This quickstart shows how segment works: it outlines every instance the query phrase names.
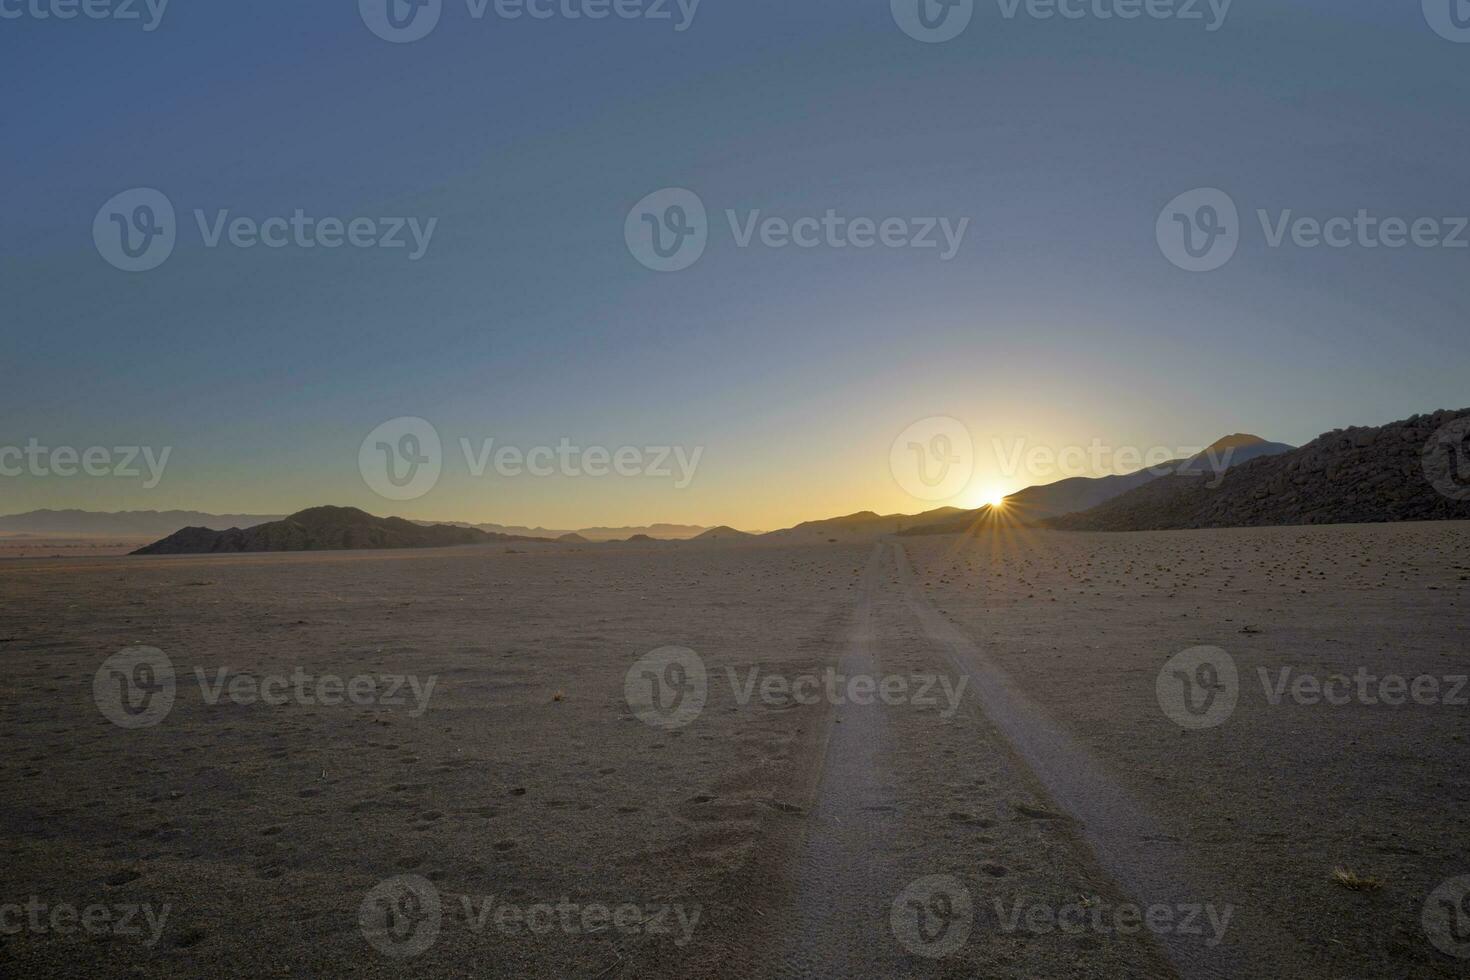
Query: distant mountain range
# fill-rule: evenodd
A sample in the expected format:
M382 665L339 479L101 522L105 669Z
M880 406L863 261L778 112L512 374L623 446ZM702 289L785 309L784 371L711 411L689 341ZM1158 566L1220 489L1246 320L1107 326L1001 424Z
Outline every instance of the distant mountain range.
M62 534L96 537L116 536L133 537L167 535L185 526L200 526L214 529L243 528L283 519L279 516L236 514L219 515L193 511L129 511L113 513L103 513L78 510L37 510L25 513L0 517L0 534Z
M688 540L710 545L858 543L893 535L956 534L996 518L1066 530L1140 530L1390 520L1470 519L1470 505L1435 489L1425 475L1420 453L1436 431L1460 419L1470 426L1470 410L1437 412L1376 428L1355 428L1328 433L1300 449L1239 432L1214 443L1201 453L1137 472L1094 478L1072 478L1027 488L1007 497L1003 510L943 507L915 515L881 515L870 510L757 534L726 527L656 524L642 527L580 529L579 531L379 518L351 507L317 507L280 519L258 515L210 515L187 511L100 513L46 510L0 518L0 534L167 535L136 554L186 554L187 553L431 547L516 541L596 545L620 542L635 545L672 544ZM1470 486L1470 472L1454 471L1457 486ZM1470 470L1470 442L1449 451L1466 455L1464 464ZM1460 466L1459 455L1446 465Z
M415 548L426 548L510 541L546 540L490 533L474 528L446 525L426 525L393 517L381 518L351 507L322 506L302 511L282 519L246 529L234 528L221 531L203 527L187 527L132 554L143 555Z
M640 535L662 540L684 540L698 537L708 529L702 526L661 523L644 526L606 527L593 527L570 530L549 529L540 527L507 526L490 523L441 522L446 526L469 527L495 534L551 539L579 539L586 542L621 540ZM428 526L435 522L415 522Z
M74 535L80 537L161 537L187 527L200 527L213 530L244 529L285 519L286 515L216 514L194 511L131 511L108 513L77 510L36 510L30 512L0 517L0 534ZM675 524L623 527L593 527L574 531L458 522L440 522L442 526L472 528L489 533L517 537L556 539L576 535L587 541L620 540L639 534L674 540L693 538L708 530L701 526ZM437 522L415 521L422 526L432 526Z

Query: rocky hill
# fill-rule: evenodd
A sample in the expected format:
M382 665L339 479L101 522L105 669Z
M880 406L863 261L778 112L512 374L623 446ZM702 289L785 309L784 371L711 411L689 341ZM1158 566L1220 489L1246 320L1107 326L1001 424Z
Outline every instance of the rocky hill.
M1332 431L1291 452L1257 458L1230 469L1219 479L1193 475L1164 476L1087 511L1047 519L1042 525L1067 530L1141 530L1459 519L1470 520L1470 409L1421 415L1379 427L1357 427Z
M708 542L731 543L754 541L758 536L753 534L737 530L728 526L721 525L707 530L691 540L698 542Z
M488 533L477 529L444 525L424 525L394 517L380 518L354 508L324 506L308 509L280 520L245 529L236 528L220 531L202 527L187 527L133 553L144 555L374 549L421 548L538 539Z
M1127 474L1098 477L1071 477L1048 484L1030 486L1005 498L1004 516L1007 520L1027 524L1039 523L1047 518L1084 511L1169 475L1186 474L1214 476L1248 460L1290 451L1293 446L1265 440L1257 436L1237 433L1220 439L1193 457L1172 460ZM988 507L959 512L947 519L926 522L898 531L901 536L965 533L977 530L992 516Z

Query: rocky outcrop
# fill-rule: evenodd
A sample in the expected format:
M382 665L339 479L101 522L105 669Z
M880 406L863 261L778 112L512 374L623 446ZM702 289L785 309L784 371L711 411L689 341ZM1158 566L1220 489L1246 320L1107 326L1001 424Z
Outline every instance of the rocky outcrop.
M1133 530L1470 519L1470 409L1420 415L1388 425L1334 430L1291 452L1258 458L1229 469L1221 478L1181 475L1162 477L1088 511L1052 518L1041 523L1054 528L1074 530Z

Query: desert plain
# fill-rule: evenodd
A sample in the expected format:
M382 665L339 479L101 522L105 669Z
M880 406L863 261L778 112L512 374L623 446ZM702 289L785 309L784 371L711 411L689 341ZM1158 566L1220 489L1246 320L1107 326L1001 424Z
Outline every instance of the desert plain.
M1470 523L1445 522L1102 534L994 526L976 533L789 545L520 544L405 551L170 557L73 557L0 560L0 725L4 886L0 899L0 971L12 976L917 977L1454 977L1470 971L1470 932L1442 886L1470 872L1470 688ZM109 657L141 647L161 652L176 676L166 713L109 719L144 674L108 673Z

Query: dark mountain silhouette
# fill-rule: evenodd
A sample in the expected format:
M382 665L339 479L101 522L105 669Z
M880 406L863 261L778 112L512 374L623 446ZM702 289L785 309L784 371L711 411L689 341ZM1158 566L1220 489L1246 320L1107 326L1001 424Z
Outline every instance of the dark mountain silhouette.
M1269 442L1255 435L1237 433L1218 440L1200 453L1172 467L1175 473L1200 475L1220 473L1229 468L1263 456L1278 455L1297 448L1285 443ZM1170 468L1170 463L1165 465L1156 469Z
M187 527L132 554L141 555L412 548L425 548L507 541L527 541L540 539L488 533L477 529L442 525L425 526L395 517L381 518L351 507L322 506L305 510L283 519L246 529L234 528L222 531L201 527Z
M702 542L714 542L731 543L756 540L758 535L740 531L728 526L718 526L707 530L691 540Z
M954 507L944 507L914 515L880 515L869 510L839 517L802 523L788 529L773 531L759 536L762 541L773 543L848 542L872 539L910 529L955 519L970 512Z
M1199 453L1186 459L1169 461L1128 474L1099 477L1073 477L1047 484L1032 486L1005 497L1005 514L1018 523L1035 523L1051 517L1088 510L1166 476L1183 473L1207 476L1212 480L1226 470L1249 460L1290 451L1293 447L1283 443L1269 442L1256 435L1234 434L1216 441ZM904 536L966 532L989 515L989 507L963 512L948 521L932 522L898 532Z
M1459 519L1470 519L1470 500L1455 499L1470 494L1470 409L1436 412L1381 426L1333 430L1295 451L1256 458L1230 469L1220 478L1187 474L1162 477L1085 512L1050 518L1043 525L1068 530L1137 530Z

